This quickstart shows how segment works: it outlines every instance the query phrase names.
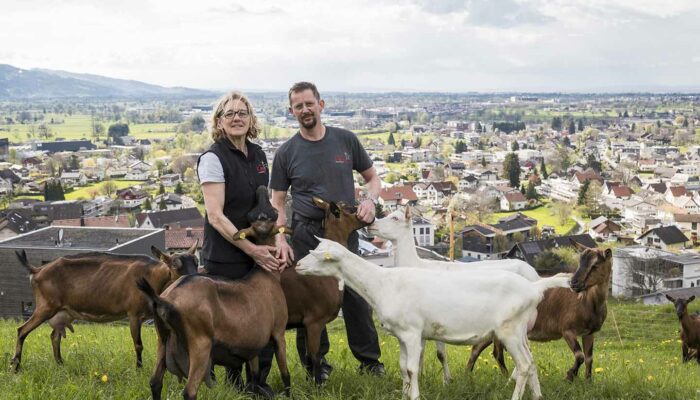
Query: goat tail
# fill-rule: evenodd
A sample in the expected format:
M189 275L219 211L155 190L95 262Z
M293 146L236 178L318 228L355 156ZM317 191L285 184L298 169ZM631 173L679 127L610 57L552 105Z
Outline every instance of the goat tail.
M145 278L141 278L136 282L137 286L146 296L149 300L153 315L155 327L158 334L163 342L167 341L173 331L178 339L178 344L185 350L187 349L186 342L181 338L184 338L184 329L180 312L169 302L159 296Z
M35 267L30 264L29 264L27 256L25 250L15 250L15 253L18 259L22 265L24 267L28 270L31 275L33 275L39 272L40 268Z
M546 278L542 278L537 281L533 282L533 284L539 292L543 295L546 290L559 287L566 288L570 288L570 281L573 275L574 274L568 273L560 273L550 277Z

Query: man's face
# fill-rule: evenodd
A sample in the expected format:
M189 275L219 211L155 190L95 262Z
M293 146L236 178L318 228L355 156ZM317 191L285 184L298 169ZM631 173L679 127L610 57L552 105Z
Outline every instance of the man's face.
M323 100L317 101L311 89L307 89L300 92L295 92L291 94L291 102L290 111L296 118L301 126L306 129L313 129L320 120L320 116L325 104Z

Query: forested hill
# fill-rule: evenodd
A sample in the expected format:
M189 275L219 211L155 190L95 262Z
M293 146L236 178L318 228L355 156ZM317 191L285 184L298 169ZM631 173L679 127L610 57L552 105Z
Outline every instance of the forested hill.
M163 96L184 97L211 96L212 92L202 90L178 87L169 88L137 81L110 78L96 75L75 73L43 69L22 69L0 63L0 99L26 99L87 97L106 98L153 97Z

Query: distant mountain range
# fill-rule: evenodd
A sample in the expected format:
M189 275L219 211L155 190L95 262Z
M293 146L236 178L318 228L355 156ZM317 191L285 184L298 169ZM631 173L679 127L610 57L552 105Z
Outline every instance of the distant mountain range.
M115 79L96 75L74 73L62 71L43 69L23 69L0 63L0 99L27 99L88 97L103 98L158 97L162 96L179 97L190 97L211 96L216 94L209 91L179 87L164 87L132 80Z

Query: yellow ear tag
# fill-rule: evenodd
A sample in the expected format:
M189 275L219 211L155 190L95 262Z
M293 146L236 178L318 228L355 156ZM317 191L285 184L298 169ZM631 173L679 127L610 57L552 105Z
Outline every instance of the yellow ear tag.
M332 260L332 258L330 254L331 253L325 252L324 255L324 260L328 261Z
M318 199L318 202L322 204L324 204L324 201L322 199Z
M285 233L285 227L280 227L279 229L279 233Z
M240 232L239 236L241 240L242 239L245 239L246 235L244 232Z

